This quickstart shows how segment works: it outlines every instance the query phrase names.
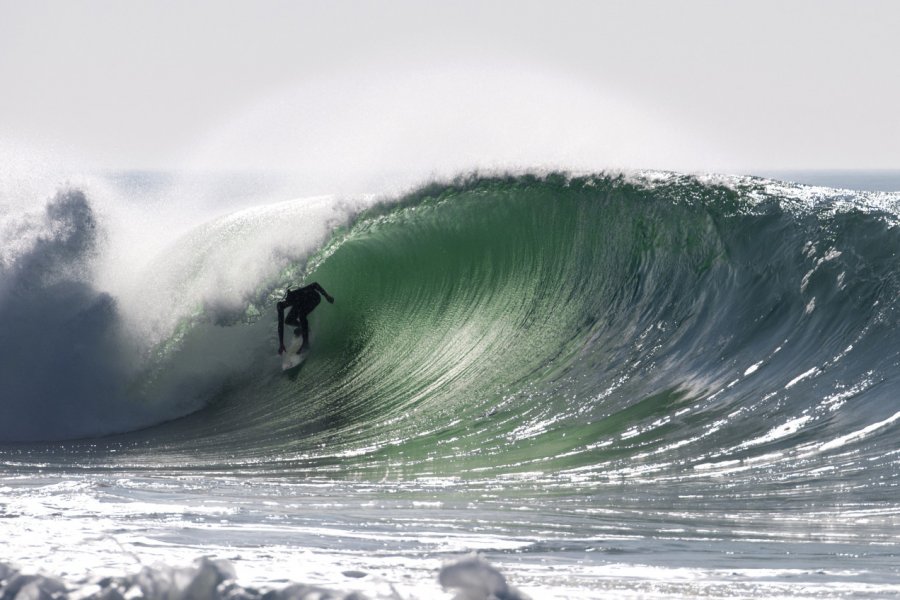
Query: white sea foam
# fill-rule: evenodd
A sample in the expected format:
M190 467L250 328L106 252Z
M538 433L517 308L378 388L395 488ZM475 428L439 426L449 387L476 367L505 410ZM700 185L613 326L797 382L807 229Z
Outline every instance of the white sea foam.
M229 560L201 557L189 566L172 566L161 564L143 567L135 574L84 578L72 581L46 574L28 574L0 561L0 598L15 600L122 600L136 598L151 600L362 600L372 595L377 598L401 600L394 585L370 586L366 593L331 589L318 585L291 583L279 587L267 586L259 588L239 584L236 570ZM445 590L455 591L455 600L529 600L527 596L508 584L504 575L481 557L472 556L446 563L440 570L437 583ZM365 571L351 569L341 572L348 581L372 577ZM435 585L430 591L422 585L421 591L429 597L449 597Z

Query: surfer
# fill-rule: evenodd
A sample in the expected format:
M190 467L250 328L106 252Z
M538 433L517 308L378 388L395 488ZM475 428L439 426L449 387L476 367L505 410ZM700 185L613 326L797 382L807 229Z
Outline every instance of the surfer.
M324 296L329 303L334 303L334 298L327 293L318 283L315 282L307 286L292 290L288 290L283 301L277 303L278 319L279 355L286 351L283 338L285 323L298 326L294 329L294 335L302 335L303 341L298 353L309 347L308 336L308 322L307 317L321 301L320 294ZM290 307L287 317L283 316L286 307Z

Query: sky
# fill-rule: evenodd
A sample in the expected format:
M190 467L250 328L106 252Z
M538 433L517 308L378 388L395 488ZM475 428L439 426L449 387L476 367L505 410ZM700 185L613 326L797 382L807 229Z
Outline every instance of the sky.
M656 168L686 171L748 172L777 169L900 169L900 78L895 65L900 52L900 2L865 0L644 1L368 2L41 0L0 0L0 145L9 153L50 152L89 167L111 169L282 169L336 177L350 171L388 174L402 171L435 172L515 166L583 169Z

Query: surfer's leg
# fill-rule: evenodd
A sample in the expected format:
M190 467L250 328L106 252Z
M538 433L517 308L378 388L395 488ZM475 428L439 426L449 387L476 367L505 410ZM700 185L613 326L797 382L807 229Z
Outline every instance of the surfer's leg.
M301 335L300 321L298 320L299 312L298 308L296 306L292 306L284 321L286 325L296 326L294 330L294 335L297 336Z
M302 344L300 349L298 352L306 349L309 347L308 326L307 314L303 314L299 316L300 331L303 338Z

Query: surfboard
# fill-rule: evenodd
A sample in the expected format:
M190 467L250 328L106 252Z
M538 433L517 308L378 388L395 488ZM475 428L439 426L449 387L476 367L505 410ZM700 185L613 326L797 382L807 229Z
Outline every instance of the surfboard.
M282 370L287 370L295 368L304 361L308 354L308 349L298 353L298 351L302 344L302 336L295 336L290 344L282 355Z

